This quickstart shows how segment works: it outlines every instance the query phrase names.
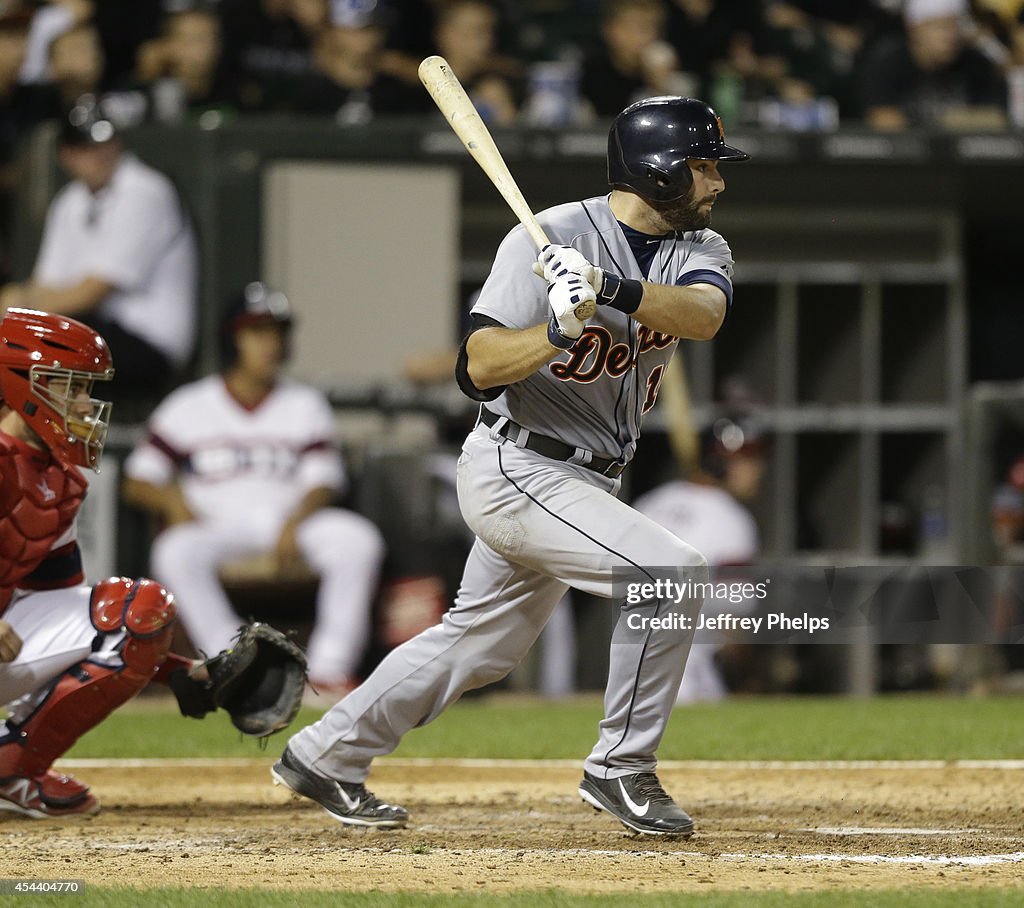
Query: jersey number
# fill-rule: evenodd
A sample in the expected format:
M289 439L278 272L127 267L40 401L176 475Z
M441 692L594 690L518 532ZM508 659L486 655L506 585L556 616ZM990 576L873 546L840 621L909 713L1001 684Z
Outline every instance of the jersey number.
M641 413L646 414L655 404L664 373L664 366L659 365L653 369L648 378L645 398Z

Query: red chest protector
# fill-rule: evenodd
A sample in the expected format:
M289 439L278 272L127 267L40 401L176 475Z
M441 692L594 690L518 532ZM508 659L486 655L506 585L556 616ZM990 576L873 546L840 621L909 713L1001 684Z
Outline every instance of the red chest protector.
M0 434L0 615L5 611L15 587L57 587L82 582L81 568L76 543L55 553L52 546L70 527L85 495L88 481L76 467L63 465L51 457L6 434ZM61 565L36 571L51 557Z

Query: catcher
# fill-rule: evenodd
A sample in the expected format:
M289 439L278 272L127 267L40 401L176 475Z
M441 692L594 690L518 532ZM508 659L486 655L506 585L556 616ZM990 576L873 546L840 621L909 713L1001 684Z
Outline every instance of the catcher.
M262 624L244 627L230 650L201 663L169 653L175 610L172 594L151 579L110 578L90 587L85 582L74 522L88 485L80 467L98 468L109 420L110 404L91 397L94 382L114 375L109 351L102 336L74 319L25 309L9 309L0 323L0 702L7 705L7 720L0 728L0 809L33 818L91 815L100 805L87 786L50 768L56 758L153 679L170 685L184 715L200 717L219 707L225 709L241 732L261 738L287 726L297 713L306 678L303 652L278 632Z

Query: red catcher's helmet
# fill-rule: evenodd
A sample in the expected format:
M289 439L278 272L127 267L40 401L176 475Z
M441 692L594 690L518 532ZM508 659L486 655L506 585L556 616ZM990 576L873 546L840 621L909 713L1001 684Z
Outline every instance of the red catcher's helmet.
M114 373L110 352L104 340L97 332L78 321L58 315L27 309L8 309L0 325L0 393L4 403L23 418L58 460L64 463L97 470L108 428L111 404L91 397L94 380L111 380Z

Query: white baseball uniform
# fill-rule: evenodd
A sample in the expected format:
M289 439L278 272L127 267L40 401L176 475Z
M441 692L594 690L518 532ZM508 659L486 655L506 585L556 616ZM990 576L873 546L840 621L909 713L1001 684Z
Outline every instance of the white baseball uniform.
M94 194L78 179L61 188L48 210L41 247L33 275L36 282L60 288L74 285L90 274L117 287L101 304L97 312L164 354L172 364L180 365L188 359L195 340L197 255L193 231L173 184L165 175L143 163L131 153L124 153L108 185Z
M177 480L197 521L169 526L154 541L151 560L154 576L174 592L179 614L195 647L214 654L229 645L241 622L231 607L218 578L219 567L227 560L272 550L285 523L307 493L318 486L341 490L345 480L342 458L335 445L336 429L332 410L324 396L314 388L283 378L256 407L247 408L231 395L222 375L213 375L176 389L151 415L148 438L133 451L124 467L127 476L161 486ZM320 578L316 619L308 650L310 677L326 684L343 682L354 676L369 635L372 601L384 552L382 536L369 520L350 511L326 507L307 518L298 527L297 542L305 559Z
M702 552L711 566L748 565L756 559L760 547L757 526L750 512L727 492L716 486L676 480L657 487L632 502L635 508ZM703 642L699 631L688 659L676 703L721 699L727 690L713 659L718 644Z

